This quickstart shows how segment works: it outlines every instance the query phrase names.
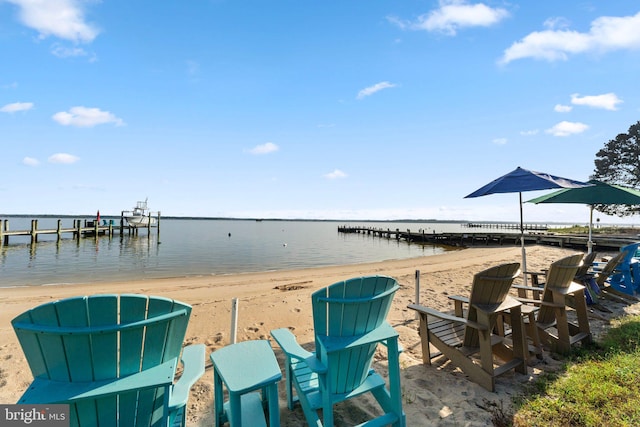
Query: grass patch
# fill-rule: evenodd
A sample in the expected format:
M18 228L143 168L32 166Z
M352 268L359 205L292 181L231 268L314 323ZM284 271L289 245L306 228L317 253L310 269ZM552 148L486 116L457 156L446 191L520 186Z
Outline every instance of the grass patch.
M640 426L640 316L629 316L618 322L608 333L601 344L580 352L569 361L563 373L543 376L536 381L527 395L517 404L518 408L513 418L513 426L583 426L587 427L614 426Z

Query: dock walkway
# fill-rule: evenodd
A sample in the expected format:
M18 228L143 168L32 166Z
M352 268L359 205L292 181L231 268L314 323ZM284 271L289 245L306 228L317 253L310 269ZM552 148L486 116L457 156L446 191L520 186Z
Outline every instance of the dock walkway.
M337 232L346 233L359 233L377 237L446 246L455 246L460 247L484 245L520 245L521 235L517 233L483 232L455 233L428 233L423 229L416 231L394 229L396 230L369 227L339 226ZM530 232L524 234L524 244L538 244L583 249L587 249L588 236L577 234L562 234L541 232L535 233ZM616 251L628 244L640 241L640 237L626 236L615 236L597 235L592 237L595 249Z
M63 227L61 218L57 220L57 228L38 229L38 219L31 219L31 228L28 230L9 230L9 219L4 220L0 219L0 246L9 245L9 237L24 236L30 237L31 243L38 243L38 235L57 235L58 240L62 239L63 235L67 234L71 234L73 238L78 239L85 237L92 237L105 236L112 237L117 233L121 235L127 232L130 234L137 234L140 228L149 229L152 227L157 228L159 233L160 216L158 213L157 224L141 227L134 227L127 225L126 220L122 217L119 225L115 224L114 220L104 220L102 225L97 221L74 219L72 227Z

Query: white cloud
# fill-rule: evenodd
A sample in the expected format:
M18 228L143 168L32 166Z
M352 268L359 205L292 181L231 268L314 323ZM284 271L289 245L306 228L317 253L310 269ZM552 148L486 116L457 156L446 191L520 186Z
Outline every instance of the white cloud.
M567 60L569 55L590 52L605 52L626 49L640 49L640 12L635 15L623 17L601 17L592 21L590 30L586 33L567 30L548 30L530 33L519 41L514 43L506 49L503 56L499 62L505 64L518 59L526 58L543 59L548 61Z
M333 179L337 179L346 178L348 175L344 172L338 169L335 169L335 170L331 172L324 175L326 177L324 178Z
M566 105L557 104L556 106L555 104L554 111L556 112L563 113L571 112L573 107Z
M407 21L405 21L395 16L387 16L386 18L390 23L394 24L400 28L400 29L405 30L411 27L411 23Z
M403 21L395 17L388 17L389 22L396 24L402 29L423 30L443 33L451 36L455 35L459 29L471 27L488 27L497 23L509 16L509 12L505 9L499 8L492 8L483 3L470 4L464 0L441 0L439 3L439 8L427 14L419 16L415 22Z
M70 154L64 153L57 153L52 155L48 158L48 162L56 164L71 164L75 163L80 160L80 158L76 156Z
M546 131L546 132L555 136L568 136L581 133L587 130L589 127L588 125L578 122L574 122L562 121Z
M553 17L546 19L543 24L544 27L550 30L568 28L570 25L570 23L566 18L562 17Z
M113 123L118 126L124 125L124 121L109 112L103 111L97 108L89 108L80 106L70 108L69 112L58 112L52 116L53 120L62 125L68 126L87 127L92 127L101 124Z
M39 165L40 163L37 159L30 157L24 157L24 159L22 161L23 164L27 166L30 166L34 167Z
M279 146L271 142L267 142L267 143L260 145L257 146L249 150L250 153L256 155L261 155L271 153L279 150Z
M357 96L357 99L362 99L375 93L385 89L396 87L396 84L393 84L387 81L383 81L375 84L364 89L360 90Z
M582 105L594 108L599 108L613 111L617 110L617 104L624 102L616 96L615 93L609 93L605 94L592 96L586 96L580 97L579 94L571 94L571 100L572 104L578 105Z
M520 131L520 135L525 136L533 136L538 134L539 132L538 128L533 130Z
M32 109L34 105L33 103L27 102L17 102L15 103L7 104L0 108L0 112L11 113L22 111L26 111Z
M5 0L19 7L19 19L25 25L39 32L40 38L45 38L49 36L53 36L74 42L90 42L96 37L99 32L97 28L86 22L84 16L84 5L90 2L78 0Z
M59 44L54 44L52 47L51 52L53 55L59 57L59 58L76 57L89 56L88 52L82 48L78 47L71 47L63 46Z
M492 141L492 142L497 145L503 145L507 144L508 141L507 138L497 138Z

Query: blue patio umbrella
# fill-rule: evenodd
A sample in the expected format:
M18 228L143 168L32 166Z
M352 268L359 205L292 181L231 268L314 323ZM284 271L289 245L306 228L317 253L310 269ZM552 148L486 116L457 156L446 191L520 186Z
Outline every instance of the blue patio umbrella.
M562 188L578 188L590 186L590 184L570 179L552 175L546 173L533 171L517 167L516 169L496 179L468 195L464 198L474 198L492 194L503 193L519 193L520 219L522 262L523 275L525 285L527 284L526 269L526 254L524 242L524 230L522 192Z

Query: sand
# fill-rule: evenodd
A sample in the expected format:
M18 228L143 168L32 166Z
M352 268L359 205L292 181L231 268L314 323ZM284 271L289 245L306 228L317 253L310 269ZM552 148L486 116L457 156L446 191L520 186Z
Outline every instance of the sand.
M286 271L226 275L170 278L128 282L35 287L0 288L0 377L0 403L15 403L31 381L31 374L10 324L11 319L27 309L48 301L74 296L101 293L138 293L158 295L179 300L192 305L193 310L186 337L186 343L204 343L207 347L206 373L192 390L188 406L188 424L192 426L213 426L213 412L212 367L207 355L229 343L231 326L231 300L239 298L238 340L268 339L270 330L282 327L290 327L302 345L314 342L309 296L315 290L347 278L372 274L388 275L396 278L401 284L388 319L400 334L400 341L405 350L401 357L403 400L408 426L490 426L496 414L509 413L512 407L512 398L522 393L526 386L542 373L561 369L562 363L559 357L547 351L543 360L533 362L526 375L510 372L498 378L495 392L489 392L466 378L463 372L442 358L431 366L423 365L415 312L406 308L415 298L415 271L420 270L421 304L441 310L452 309L447 295L468 295L474 273L498 264L520 260L520 249L516 247L484 247L459 250L439 255L411 259ZM628 313L640 313L640 303L607 300L603 302L608 311L590 309L590 324L596 340L607 329L610 320ZM380 412L371 399L361 397L336 406L336 425L354 425ZM550 263L575 251L553 247L533 246L528 249L528 270L537 270L547 267ZM306 425L301 409L288 410L284 398L284 384L279 384L282 427ZM385 359L377 357L373 368L386 375ZM282 357L274 343L276 354L283 367Z

